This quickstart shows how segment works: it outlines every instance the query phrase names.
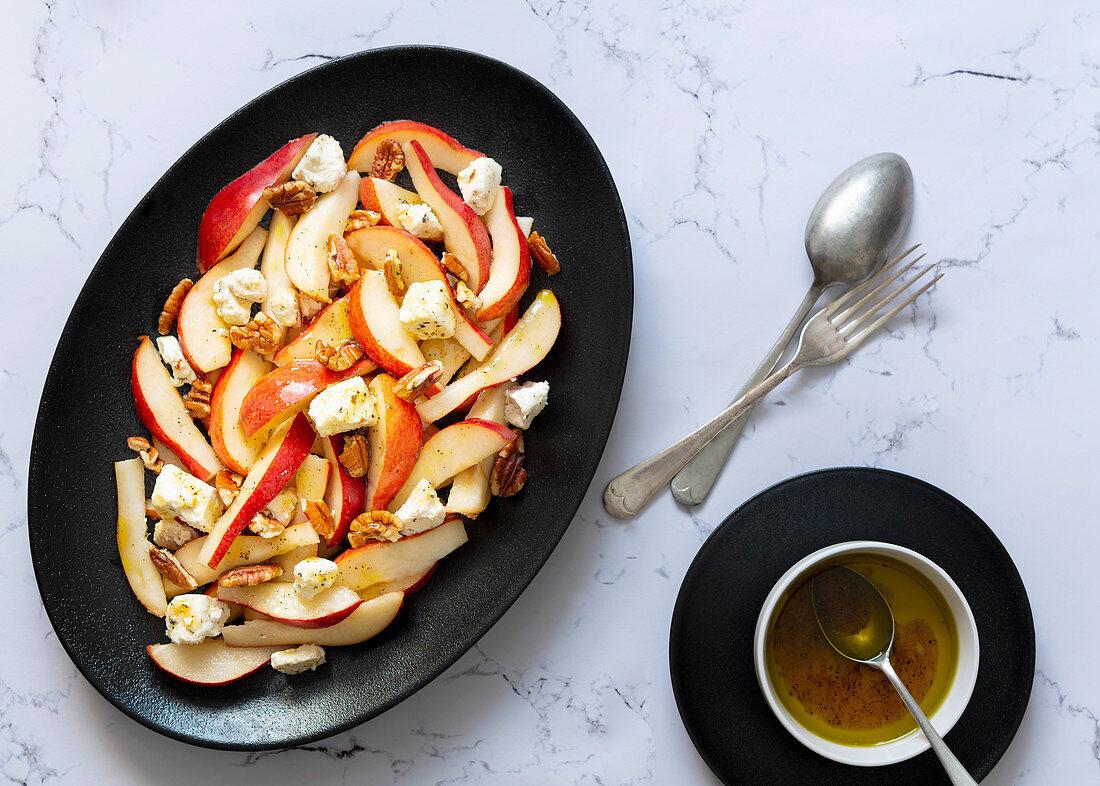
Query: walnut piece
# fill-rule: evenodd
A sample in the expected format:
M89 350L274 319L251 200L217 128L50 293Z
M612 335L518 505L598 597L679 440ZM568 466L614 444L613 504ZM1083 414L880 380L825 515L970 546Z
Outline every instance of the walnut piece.
M282 328L269 316L261 311L250 322L243 326L230 328L230 337L233 345L241 349L269 355L275 352L281 345Z
M383 271L387 285L391 293L396 297L400 295L405 289L405 284L401 274L401 264L399 256L395 248L391 248L387 250L383 265Z
M293 180L282 184L268 187L263 190L263 198L275 209L288 216L300 215L308 210L316 203L318 196L315 190L305 181Z
M328 236L327 242L329 271L333 281L344 287L348 287L358 281L361 275L360 269L350 248L341 234L333 233Z
M522 489L528 476L523 466L525 457L519 437L504 447L497 455L490 477L490 491L494 496L507 497L514 495Z
M396 515L386 510L374 510L362 514L354 519L350 524L349 543L354 549L372 541L396 541L402 537L401 530L404 524Z
M331 370L337 372L342 372L347 370L364 356L364 352L358 343L350 339L345 339L334 347L319 339L315 342L314 359Z
M370 176L392 182L405 167L405 157L400 142L392 138L387 138L380 143L371 166Z
M127 446L132 450L138 453L146 469L159 474L163 468L163 462L159 457L159 452L153 447L149 441L142 437L129 437L127 440Z
M409 372L399 379L394 389L395 394L406 401L412 402L443 377L443 364L437 360L432 360Z
M369 457L369 452L365 437L361 435L347 435L344 440L342 452L339 457L339 461L351 477L360 478L366 474Z
M302 500L303 511L308 520L320 537L326 540L332 538L335 533L335 523L328 505L322 500Z
M554 275L560 271L560 265L556 257L549 247L545 239L537 232L533 231L528 238L528 247L531 255L537 265L550 275Z
M445 251L440 260L442 265L446 271L465 284L469 284L469 275L465 267L462 263L454 254Z
M154 565L160 574L171 583L187 590L194 590L199 586L195 578L191 576L175 556L166 550L150 545L149 555Z
M210 416L210 402L213 385L209 380L200 377L191 383L190 389L183 399L185 410L195 419L204 419Z
M382 217L379 212L366 210L353 210L349 215L344 231L345 236L358 230L375 226L380 222Z
M273 564L259 564L239 567L226 572L216 581L220 587L254 586L277 578L283 574L283 567Z
M235 499L240 490L243 480L241 476L227 469L222 469L215 475L215 484L218 494L224 505L229 506Z
M158 321L158 333L163 336L171 333L185 297L193 285L191 280L185 278L175 285L165 302Z

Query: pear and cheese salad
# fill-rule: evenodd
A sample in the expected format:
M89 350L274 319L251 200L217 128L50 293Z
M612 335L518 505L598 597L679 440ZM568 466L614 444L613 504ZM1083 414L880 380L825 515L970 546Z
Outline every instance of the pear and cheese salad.
M142 337L133 358L131 379L136 412L149 433L126 440L135 457L116 462L119 552L125 575L138 601L165 621L167 643L150 644L147 651L158 668L189 683L220 686L268 666L289 675L316 669L325 662L325 647L362 643L384 629L398 614L404 598L429 579L438 561L467 541L464 519L478 517L493 497L517 494L525 485L523 432L548 403L549 384L516 379L537 365L554 345L562 320L554 293L541 289L521 314L517 306L531 284L532 259L543 275L559 272L558 260L527 217L517 216L501 164L429 125L394 120L367 132L347 159L337 139L314 133L292 140L214 195L199 224L196 277L174 285L159 316L156 338ZM441 179L440 171L457 177L458 194ZM147 500L146 472L156 475Z

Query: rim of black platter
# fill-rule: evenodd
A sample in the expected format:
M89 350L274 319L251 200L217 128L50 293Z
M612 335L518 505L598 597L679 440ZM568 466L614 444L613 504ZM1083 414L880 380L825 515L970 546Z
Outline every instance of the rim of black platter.
M821 470L793 477L762 491L730 514L705 542L687 572L676 602L670 633L670 668L675 699L689 736L712 771L726 784L914 784L947 783L941 765L930 750L907 761L880 767L858 767L834 762L807 749L784 729L765 702L753 666L753 637L758 614L769 591L784 573L803 557L827 545L854 540L877 540L911 548L941 566L959 586L974 613L981 645L978 679L969 705L945 741L976 780L986 776L1006 751L1020 724L1031 693L1035 664L1035 640L1031 608L1019 572L993 531L972 511L945 491L910 476L886 470L853 467Z

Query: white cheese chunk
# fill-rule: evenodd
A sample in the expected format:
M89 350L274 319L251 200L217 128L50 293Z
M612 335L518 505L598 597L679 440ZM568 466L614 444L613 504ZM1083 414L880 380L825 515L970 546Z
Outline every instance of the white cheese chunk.
M525 237L529 237L533 228L533 223L534 219L531 217L521 216L517 216L516 221L518 225Z
M297 510L297 495L295 490L286 487L276 495L259 514L254 517L248 526L252 532L266 538L271 538L282 534Z
M294 290L287 288L275 292L264 302L264 310L279 324L285 327L293 327L298 325L300 314L298 299Z
M325 663L325 651L320 645L306 644L293 649L278 651L272 654L271 665L275 670L288 675L293 675L312 670Z
M502 166L492 158L482 157L473 161L457 175L457 180L464 202L479 215L484 215L493 205L501 184Z
M378 418L373 397L362 377L353 377L342 382L334 384L317 395L310 404L307 411L307 416L318 436L324 437L374 425Z
M340 183L347 171L343 152L338 140L328 135L322 134L315 138L292 173L292 179L305 181L319 194L334 190Z
M247 324L250 320L252 303L261 302L266 296L267 286L265 277L257 270L245 269L230 272L215 282L212 293L212 298L217 314L226 324L240 326Z
M182 350L177 339L172 336L165 336L156 338L156 346L163 361L171 371L173 384L177 387L194 382L197 378L196 374L183 355Z
M444 234L442 225L438 217L429 205L421 203L414 204L403 203L397 207L396 214L397 219L402 228L419 239L428 240L441 240Z
M228 605L212 597L202 594L183 594L173 598L168 605L166 616L166 632L171 641L177 644L198 644L206 638L220 635L223 627L230 617L230 610Z
M215 488L172 465L166 464L157 477L151 498L152 504L163 519L176 518L182 522L200 531L209 533L223 510L223 505Z
M332 586L339 573L339 567L337 563L328 559L317 557L312 557L301 560L294 565L294 590L301 600L309 601L319 592Z
M159 520L155 523L153 531L153 541L158 547L175 550L200 536L199 532L191 527L184 524L173 518Z
M423 477L416 486L404 504L395 512L395 516L402 522L401 531L403 535L413 535L433 528L444 522L446 511L431 483Z
M454 334L456 325L455 315L451 305L452 301L445 282L436 280L423 282L414 282L408 288L399 311L399 320L406 332L419 339L451 338Z
M529 428L534 417L542 411L548 402L549 386L547 382L528 382L522 385L511 385L505 395L505 417L508 424L521 429Z

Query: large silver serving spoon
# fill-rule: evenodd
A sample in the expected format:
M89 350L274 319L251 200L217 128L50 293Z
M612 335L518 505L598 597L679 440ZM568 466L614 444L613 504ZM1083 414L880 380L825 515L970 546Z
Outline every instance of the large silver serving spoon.
M909 226L913 207L913 177L908 163L899 154L881 153L863 159L849 167L828 186L811 212L805 232L805 248L814 272L814 280L798 309L768 354L734 398L738 398L771 374L802 322L822 293L831 286L859 283L878 271ZM724 429L675 476L670 484L674 497L684 505L697 505L705 499L733 449L750 414L751 408Z
M930 743L933 750L955 786L972 786L976 783L932 726L922 709L898 677L889 660L895 633L895 623L889 605L876 586L859 573L847 567L831 567L811 579L811 593L814 611L820 628L831 646L844 657L880 670L892 685Z

